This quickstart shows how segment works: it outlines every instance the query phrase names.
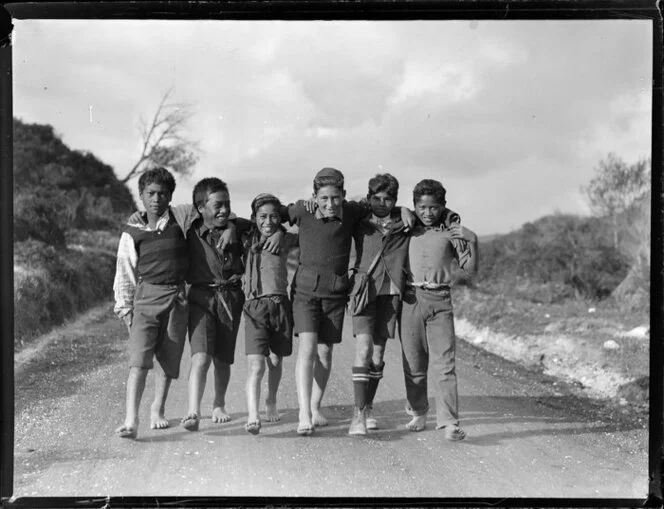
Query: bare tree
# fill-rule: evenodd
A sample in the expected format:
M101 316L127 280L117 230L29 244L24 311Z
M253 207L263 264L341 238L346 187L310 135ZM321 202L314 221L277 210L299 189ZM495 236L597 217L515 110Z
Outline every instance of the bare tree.
M185 134L187 127L187 123L193 115L191 105L183 103L171 103L169 100L173 89L169 89L163 95L155 114L149 123L142 116L139 122L139 129L142 140L142 149L138 159L132 168L121 181L125 183L138 176L150 167L163 166L177 174L184 175L190 174L199 157L200 150L198 142L189 139Z
M641 197L648 191L650 182L650 159L640 159L637 163L629 165L613 153L609 153L605 160L601 160L595 170L595 175L587 187L582 187L581 191L585 194L594 213L607 216L611 219L613 225L614 247L618 249L618 216L623 213L633 204L636 199Z

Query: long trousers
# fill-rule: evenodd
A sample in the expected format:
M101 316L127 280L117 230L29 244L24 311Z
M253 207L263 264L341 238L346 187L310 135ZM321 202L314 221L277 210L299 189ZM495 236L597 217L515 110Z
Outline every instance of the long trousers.
M431 379L436 406L437 429L450 424L458 424L458 403L457 380L455 369L455 339L452 302L449 289L441 290L428 290L417 288L409 288L403 298L401 333L402 356L407 398L407 408L413 415L420 416L428 413L428 373Z

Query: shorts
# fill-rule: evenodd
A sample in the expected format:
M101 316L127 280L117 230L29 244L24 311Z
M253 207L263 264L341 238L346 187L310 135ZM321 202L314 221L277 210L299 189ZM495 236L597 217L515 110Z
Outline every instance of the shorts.
M378 295L374 301L370 302L360 314L352 317L353 333L356 337L359 334L369 334L376 338L394 338L396 329L397 322L400 316L401 308L401 300L399 295Z
M245 355L257 354L267 356L272 352L281 357L291 356L293 343L292 339L293 325L292 306L286 295L269 295L247 301L244 306L245 330Z
M340 343L342 339L342 331L346 305L346 299L332 299L303 295L296 292L293 301L293 307L294 329L295 335L308 332L318 333L318 343L335 344Z
M130 366L147 369L153 369L153 357L156 357L159 364L166 375L171 378L178 378L181 359L184 347L187 327L188 305L184 285L157 285L142 281L137 284L134 300L133 315L128 346Z
M191 354L204 353L211 356L215 360L229 364L233 364L237 336L245 298L243 291L239 288L219 290L210 289L192 286L189 293L189 331Z

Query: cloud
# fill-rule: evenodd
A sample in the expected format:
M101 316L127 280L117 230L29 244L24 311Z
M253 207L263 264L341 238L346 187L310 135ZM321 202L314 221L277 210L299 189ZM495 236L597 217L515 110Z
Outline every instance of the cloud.
M312 176L321 166L332 165L345 172L350 195L364 194L367 180L378 171L391 171L406 187L429 175L454 185L454 195L463 197L460 206L481 232L503 231L559 204L562 210L583 211L576 197L579 185L589 179L594 165L607 151L616 151L627 160L650 153L651 23L639 20L557 21L410 21L390 22L216 21L198 22L170 21L16 20L14 59L14 112L26 121L52 124L72 148L91 151L124 175L139 153L136 125L139 116L152 116L164 91L174 86L174 100L191 103L196 113L190 124L190 137L200 141L204 152L192 178L179 181L176 195L187 201L194 181L215 174L230 182L235 207L245 207L258 189L281 193L289 200L311 193ZM502 184L508 201L486 208Z

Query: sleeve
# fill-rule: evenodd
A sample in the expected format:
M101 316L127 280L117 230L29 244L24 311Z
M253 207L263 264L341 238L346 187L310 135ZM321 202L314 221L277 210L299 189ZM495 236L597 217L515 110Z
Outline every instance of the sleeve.
M137 283L136 268L137 268L138 256L132 237L128 233L123 232L120 238L118 249L116 265L116 272L113 287L115 299L114 311L118 317L122 317L133 311L133 301Z
M471 254L470 251L470 247L465 240L457 239L452 239L452 243L455 249L458 262L460 268L463 269L470 259ZM447 228L453 224L460 224L461 220L459 214L449 209L445 209L444 213L446 214L444 222Z
M351 211L351 214L353 218L353 223L356 224L369 215L371 211L370 204L364 199L360 201L346 201L347 209Z
M303 211L306 213L306 211L302 205L298 203L292 203L287 206L282 208L282 222L288 222L292 226L296 224L299 225L301 215Z
M288 250L292 249L298 246L299 242L299 238L298 234L294 233L286 232L285 234L283 247Z

